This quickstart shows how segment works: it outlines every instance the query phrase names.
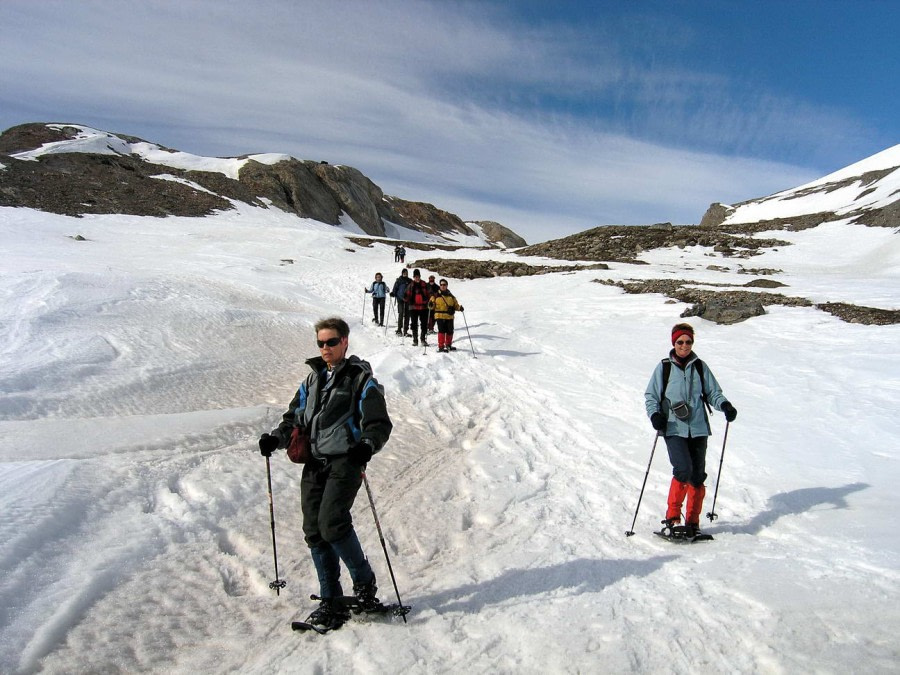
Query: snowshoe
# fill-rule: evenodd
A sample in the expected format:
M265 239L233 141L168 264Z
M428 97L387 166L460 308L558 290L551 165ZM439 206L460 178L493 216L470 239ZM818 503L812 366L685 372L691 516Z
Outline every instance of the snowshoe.
M326 599L315 597L320 600L319 607L312 612L305 621L292 622L292 629L296 631L305 631L310 630L323 634L339 629L350 617L350 611L339 598L330 598Z

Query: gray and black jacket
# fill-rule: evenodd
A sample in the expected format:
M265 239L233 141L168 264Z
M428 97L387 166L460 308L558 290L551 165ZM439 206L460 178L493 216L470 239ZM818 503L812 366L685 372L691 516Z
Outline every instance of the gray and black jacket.
M345 455L350 447L360 440L369 444L375 453L381 449L390 436L392 425L386 407L383 388L375 379L369 363L354 356L349 356L335 368L329 382L326 362L319 356L306 361L312 371L301 385L283 416L282 421L272 434L280 438L279 447L288 447L293 427L298 426L309 430L313 456L319 459L336 456Z

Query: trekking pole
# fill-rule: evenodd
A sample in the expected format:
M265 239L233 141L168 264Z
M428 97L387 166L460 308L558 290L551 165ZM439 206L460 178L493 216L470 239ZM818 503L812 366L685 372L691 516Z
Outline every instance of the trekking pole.
M646 484L658 440L661 434L658 431L652 447L651 453L640 494L634 516L633 522L630 530L625 533L627 537L633 536L635 533L633 529L635 525L639 509Z
M427 339L428 335L428 326L430 322L432 310L429 308L427 312L426 318L427 318L424 331L425 335L423 339L424 350L423 351L423 355L427 355L427 351L428 343Z
M391 319L394 303L394 298L388 295L387 306L387 314L386 318L384 322L384 337L386 338L388 326L390 325Z
M364 291L363 300L362 304L361 325L365 325L364 316L365 318L365 308L367 291L365 289Z
M382 529L377 514L372 493L365 471L361 474L366 489L370 505L380 540L386 558L388 569L390 574L400 610L402 610L403 606L395 577L391 564ZM405 613L401 613L404 623L407 623Z
M706 515L706 516L711 522L719 517L715 512L715 504L716 502L718 489L721 477L722 467L724 457L725 447L727 440L729 425L730 423L726 421L726 426L723 439L723 443L720 458L720 462L717 476L713 502L711 509Z
M464 312L460 312L463 316L466 329L468 338L470 342L470 346L472 351L473 358L477 358L472 341L466 317Z
M275 526L274 509L272 487L270 464L270 457L266 455L266 465L270 519L272 536L275 573L275 580L269 583L269 588L276 590L276 594L280 597L280 589L286 587L286 581L279 579L277 556L277 549L275 531Z

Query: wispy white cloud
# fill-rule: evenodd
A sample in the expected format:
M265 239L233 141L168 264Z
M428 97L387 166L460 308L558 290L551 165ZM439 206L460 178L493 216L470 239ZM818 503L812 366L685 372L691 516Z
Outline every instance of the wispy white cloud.
M40 119L89 123L204 155L273 151L355 165L393 195L433 202L466 218L501 220L534 241L608 222L697 221L709 201L743 199L773 192L816 177L812 169L765 159L767 143L793 143L808 149L827 137L861 131L842 114L767 94L752 96L723 74L656 60L652 44L674 49L679 40L697 39L688 28L645 21L636 32L612 21L607 26L524 25L498 5L395 0L334 2L266 0L250 3L84 0L80 2L7 0L0 4L0 85L5 126Z

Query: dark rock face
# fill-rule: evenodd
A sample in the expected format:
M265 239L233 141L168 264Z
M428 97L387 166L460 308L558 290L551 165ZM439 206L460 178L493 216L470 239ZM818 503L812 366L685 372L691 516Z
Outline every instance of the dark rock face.
M221 174L205 176L200 172L174 170L149 172L150 165L130 157L70 153L44 156L38 161L10 160L0 155L0 162L7 167L0 174L0 206L24 206L64 215L77 216L87 213L100 214L123 214L153 216L183 215L188 216L205 216L214 211L232 209L232 204L224 197L191 187L179 182L153 177L167 174L197 183L216 182ZM256 201L248 194L244 194L245 199Z
M311 167L314 163L293 159L270 165L266 165L250 159L239 171L239 180L255 194L268 199L277 207L285 211L296 213L300 217L312 219L334 225L338 224L341 211L340 205L328 191L322 189L321 183Z
M412 229L416 229L433 234L439 234L443 232L452 232L467 236L471 236L475 234L458 216L438 208L431 204L420 202L413 202L390 196L385 196L384 201L386 207L383 213L385 219L396 224Z
M477 223L482 229L489 242L500 244L507 248L517 248L527 246L527 241L508 228L494 221L477 221Z
M715 296L704 302L698 303L681 315L685 317L696 316L721 324L734 324L755 316L760 316L766 314L762 303L758 299L752 298L738 299L723 293Z
M216 172L184 170L143 161L138 155L70 153L45 154L32 161L14 158L14 154L39 148L44 144L75 139L83 130L74 126L38 124L24 124L0 133L0 163L7 168L0 171L0 205L33 208L74 216L90 213L115 213L152 216L199 216L233 208L232 199L263 207L268 203L290 213L334 225L339 224L342 213L346 213L370 236L385 236L385 222L439 236L458 234L471 236L475 234L458 216L426 203L409 201L384 195L382 189L355 168L305 160L289 159L270 165L250 159L241 167L237 180ZM517 235L497 224L501 232L493 241L515 241ZM138 143L141 139L120 134L109 134L109 138ZM162 179L158 176L173 177L181 181Z
M720 225L730 213L734 211L733 207L726 206L720 203L712 203L703 216L700 223L700 227L714 227Z
M419 259L409 265L424 268L444 277L459 279L467 279L501 277L518 277L576 270L593 269L610 269L604 264L585 266L539 266L516 262L465 260L431 258L429 259Z
M639 263L637 257L641 252L658 248L681 248L691 246L706 246L731 257L750 257L759 253L760 249L790 245L786 241L775 239L762 239L749 236L758 230L736 226L705 227L689 226L673 226L669 223L650 226L605 226L596 228L564 238L526 247L515 252L521 255L544 256L567 260L588 260Z
M45 124L26 124L13 127L0 134L0 154L9 154L33 150L39 148L44 144L67 140L74 138L78 130L73 127L63 128L53 128Z

